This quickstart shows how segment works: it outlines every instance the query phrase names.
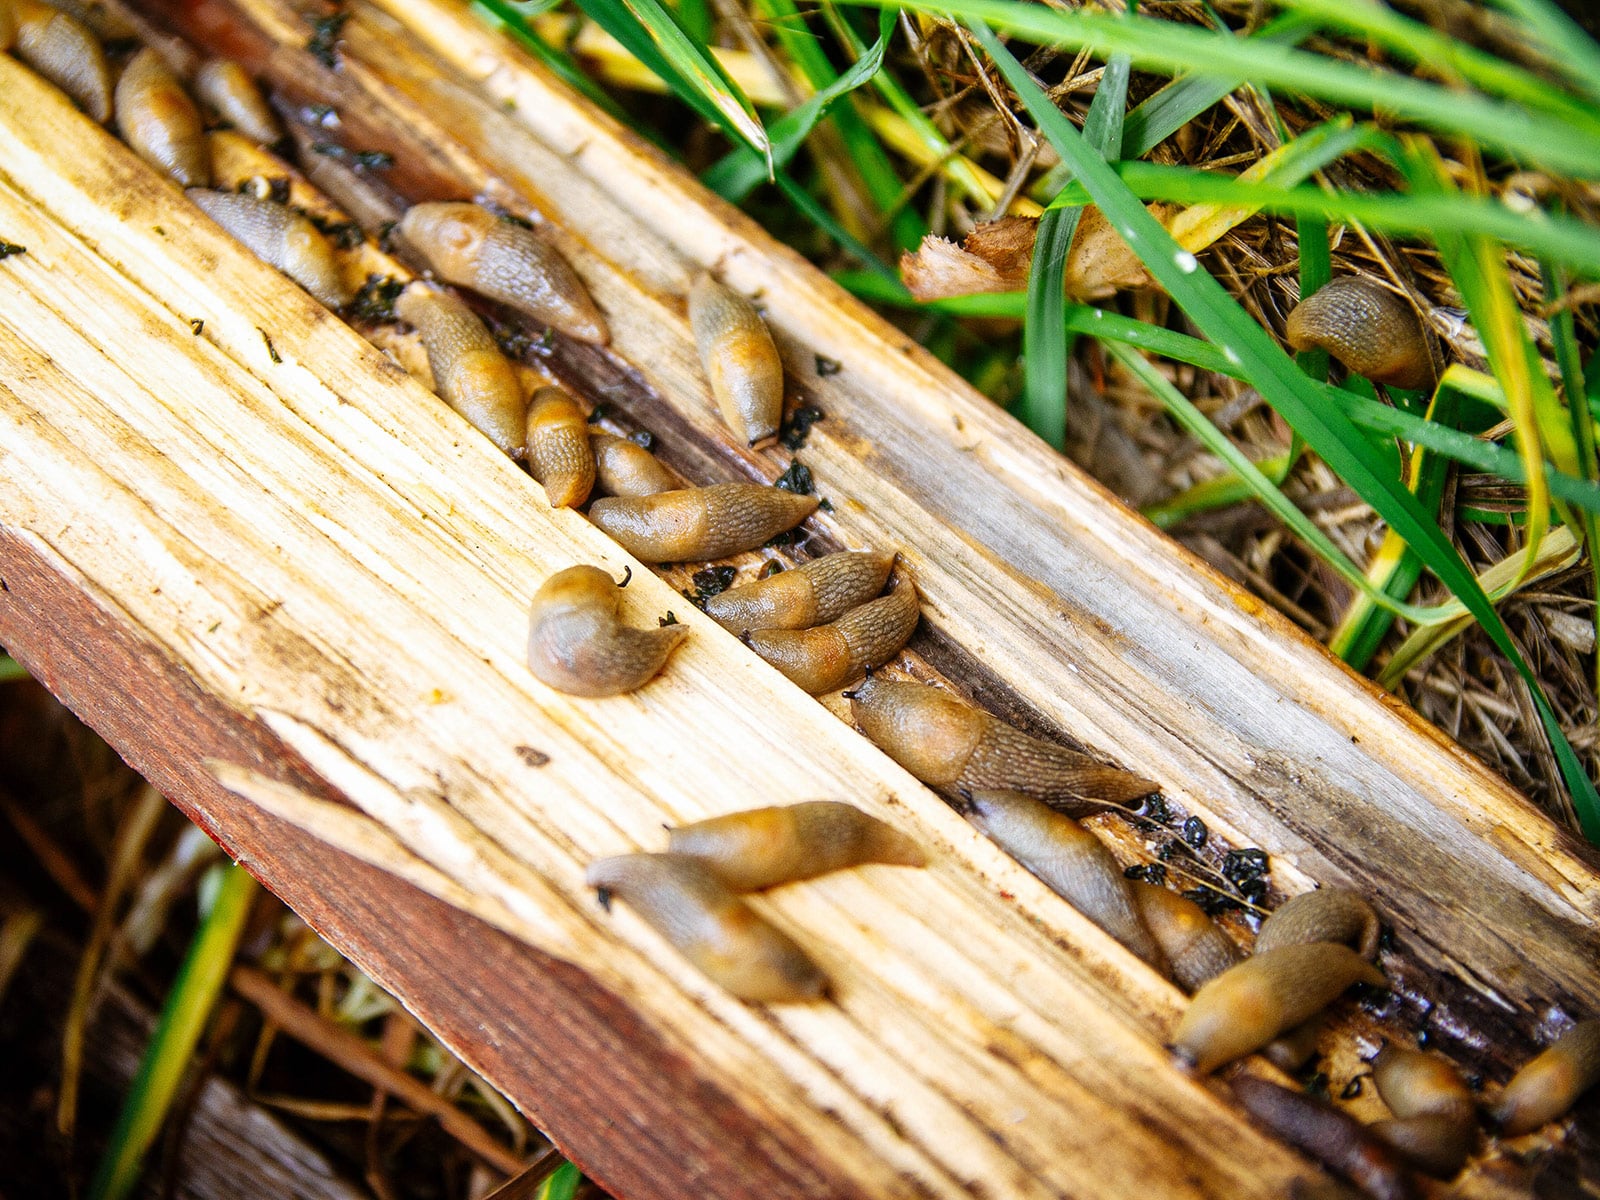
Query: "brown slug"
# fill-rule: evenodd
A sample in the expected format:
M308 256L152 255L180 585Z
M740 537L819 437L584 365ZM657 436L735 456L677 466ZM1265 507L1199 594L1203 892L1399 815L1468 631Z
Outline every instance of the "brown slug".
M832 621L882 592L896 557L892 554L870 551L842 551L810 560L796 567L706 598L703 611L732 632L769 629L807 629Z
M325 306L338 312L351 298L331 246L310 219L281 204L239 193L193 188L185 195L215 222L267 264L291 278Z
M1132 883L1123 875L1122 868L1101 840L1074 819L1056 811L1038 799L1016 791L976 789L968 793L969 815L975 825L1034 875L1115 940L1160 973L1166 973L1168 963L1162 949L1141 916Z
M601 433L593 433L590 438L596 465L596 483L602 493L615 496L645 496L679 488L681 483L666 466L649 451L631 440Z
M780 533L795 527L816 509L819 498L752 483L724 483L705 487L676 489L642 497L607 497L594 501L589 511L590 520L636 557L647 563L706 561L757 548Z
M1402 389L1432 391L1439 376L1438 352L1431 334L1427 332L1411 304L1365 276L1341 276L1300 302L1288 315L1284 337L1296 351L1323 348L1358 375Z
M1395 1116L1372 1124L1371 1131L1394 1148L1402 1158L1431 1175L1446 1179L1458 1173L1471 1151L1476 1137L1475 1100L1464 1079L1451 1063L1437 1055L1386 1043L1371 1063L1377 1092Z
M539 587L532 601L527 661L538 680L564 693L587 697L606 697L634 691L653 678L688 631L686 626L675 624L646 629L633 628L619 621L620 586L604 571L594 566L578 565L556 572Z
M507 454L519 458L525 447L527 406L517 375L480 319L456 296L425 284L413 283L398 297L393 310L399 319L415 327L423 342L439 396Z
M825 975L792 939L761 918L701 861L684 855L635 853L600 859L589 866L585 881L600 891L602 903L608 907L611 896L619 897L708 978L742 1000L757 1002L798 1002L819 999L828 987Z
M1354 1117L1318 1098L1243 1073L1231 1081L1231 1087L1243 1107L1274 1134L1365 1191L1376 1200L1415 1200L1420 1192L1394 1153Z
M1322 1010L1355 982L1385 986L1384 974L1346 946L1332 943L1311 943L1285 946L1252 956L1207 982L1195 995L1174 1032L1175 1057L1200 1074L1254 1052Z
M403 241L423 257L430 269L444 281L468 288L519 311L577 340L604 345L609 341L609 330L587 289L564 256L529 227L467 202L430 202L413 205L396 226Z
M596 466L590 442L586 415L574 399L559 387L542 387L533 394L526 420L527 459L531 474L543 487L552 506L576 508L586 501L596 478Z
M1286 1073L1293 1074L1302 1069L1317 1053L1323 1033L1327 1024L1325 1013L1319 1012L1307 1020L1293 1027L1274 1039L1259 1050L1260 1055Z
M1242 956L1238 947L1199 905L1171 889L1137 880L1132 886L1140 916L1167 959L1171 976L1185 991L1192 993L1212 978L1239 962Z
M1369 903L1359 894L1347 889L1327 887L1293 897L1273 911L1262 924L1256 940L1256 954L1282 946L1315 942L1336 942L1349 945L1370 962L1375 956L1381 931L1378 915Z
M1576 1024L1544 1051L1522 1067L1507 1084L1492 1114L1502 1135L1509 1137L1524 1134L1564 1115L1583 1092L1600 1080L1600 1019L1591 1019Z
M855 722L869 739L918 779L936 787L968 790L1016 790L1043 799L1075 817L1094 811L1097 804L1123 805L1159 791L1159 783L1099 763L1092 758L1025 733L955 698L948 692L919 683L891 682L869 676L849 697Z
M669 852L694 857L735 892L755 891L869 863L922 867L927 864L923 852L908 836L851 805L833 801L813 801L784 806L765 807L708 819L669 830Z
M18 57L35 71L75 100L91 118L103 124L111 118L113 110L113 90L111 73L100 41L84 23L70 15L33 0L17 0L12 4L15 26L14 45Z
M835 690L890 660L908 641L920 618L920 606L913 582L903 575L889 594L849 610L833 622L804 630L770 629L744 632L744 643L808 693L818 695Z
M211 59L202 64L194 78L194 89L199 100L219 117L245 137L262 146L273 146L283 138L283 129L250 74L238 63L223 59Z
M114 91L115 122L125 142L147 163L171 177L183 188L208 187L211 180L210 151L200 113L181 83L153 48L141 49L125 67Z
M745 297L719 283L707 271L698 274L689 293L688 310L698 354L724 421L750 447L776 434L782 419L783 395L783 367L771 334L755 307Z

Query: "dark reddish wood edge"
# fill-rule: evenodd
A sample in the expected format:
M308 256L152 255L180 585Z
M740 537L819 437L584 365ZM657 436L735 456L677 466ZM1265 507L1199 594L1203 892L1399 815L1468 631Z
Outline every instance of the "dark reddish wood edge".
M764 1126L655 1037L628 1006L579 968L544 955L389 875L325 845L220 788L202 765L211 756L237 763L318 796L340 797L267 729L209 696L194 679L38 554L30 543L0 525L0 644L249 871L417 1016L515 1103L591 1176L619 1197L703 1197L818 1198L859 1194L794 1134Z

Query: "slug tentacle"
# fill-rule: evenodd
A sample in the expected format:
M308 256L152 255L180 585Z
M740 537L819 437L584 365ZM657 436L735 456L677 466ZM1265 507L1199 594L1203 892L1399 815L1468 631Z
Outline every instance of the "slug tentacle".
M918 683L891 682L870 677L850 695L854 719L865 735L917 778L933 786L958 790L1016 790L1043 799L1073 816L1082 816L1105 804L1120 805L1159 791L1159 784L1125 771L1102 765L1090 757L1024 733L940 690Z
M1133 883L1133 893L1142 919L1167 959L1172 977L1184 990L1191 993L1216 976L1241 961L1242 955L1238 947L1198 904L1165 887L1140 881Z
M744 642L796 684L814 695L833 691L894 657L909 639L921 615L916 590L910 578L902 577L890 594L852 609L832 623L807 630L763 630L744 633Z
M194 77L194 89L199 100L219 117L245 137L262 146L273 146L283 138L283 129L252 78L242 65L226 59L211 59L202 64Z
M508 455L520 457L525 445L527 407L517 375L481 321L455 295L420 284L412 284L398 298L393 308L397 317L416 328L424 344L439 396Z
M698 859L676 854L629 854L597 860L589 866L585 880L604 894L619 897L707 977L740 999L756 1002L797 1002L819 999L828 987L825 975L792 939L764 920Z
M605 497L594 502L589 511L590 520L640 560L650 563L712 560L759 547L773 537L796 526L817 508L818 498L751 483L727 483L698 488L677 489L642 497Z
M1524 1134L1564 1115L1583 1092L1600 1081L1600 1018L1579 1022L1556 1040L1550 1047L1523 1066L1506 1086L1493 1114L1501 1133L1508 1137Z
M1161 974L1167 972L1167 958L1143 919L1132 885L1107 847L1079 822L1018 791L974 790L969 795L970 816L976 826L1049 887L1122 945Z
M869 863L923 867L927 858L912 839L851 805L825 800L737 812L680 827L669 831L669 852L697 858L732 890L743 892L763 889Z
M281 204L242 194L195 188L185 194L209 217L263 261L290 277L321 303L337 312L351 298L333 251L325 237L308 218Z
M1348 945L1370 961L1375 957L1381 931L1378 915L1366 899L1349 889L1322 888L1291 898L1269 915L1260 928L1256 943L1256 952L1261 953L1280 946L1313 942L1336 942Z
M727 590L706 600L703 611L732 632L769 629L807 629L830 622L882 592L896 557L887 553L842 551L811 560L787 571Z
M1373 1200L1412 1200L1419 1195L1416 1186L1392 1151L1352 1116L1319 1099L1243 1073L1230 1083L1243 1108L1278 1136L1365 1191Z
M1440 368L1436 344L1409 303L1367 277L1345 276L1335 279L1293 308L1286 322L1285 338L1296 351L1323 348L1354 372L1381 383L1409 390L1433 390Z
M744 297L721 284L704 271L695 280L689 295L688 309L698 354L723 417L740 439L752 446L778 433L783 407L783 366L770 333L755 307Z
M559 571L544 582L533 597L528 648L528 666L540 681L565 693L588 697L613 696L639 689L660 671L669 655L688 633L686 626L672 625L640 630L619 622L620 588L610 575L595 566L579 565Z
M114 103L117 126L124 140L144 161L173 178L182 188L209 186L211 179L210 153L200 113L180 82L153 48L141 49L126 66L116 86Z
M17 0L14 6L15 20L14 43L18 58L77 102L92 119L103 124L111 118L113 110L113 90L111 74L100 41L84 23L70 15L33 0Z
M526 447L530 472L545 490L553 507L577 507L587 499L595 481L596 467L591 448L586 416L575 400L560 388L544 387L535 392L529 408L526 424Z
M590 435L596 467L596 482L601 493L614 496L647 496L681 487L681 483L666 466L647 449L628 439L600 433Z
M1283 946L1248 958L1204 985L1195 995L1174 1034L1174 1052L1181 1061L1202 1074L1255 1051L1315 1015L1357 981L1381 987L1386 983L1382 973L1347 947L1329 942Z
M496 215L470 202L428 202L412 206L396 227L404 242L423 257L433 272L447 282L470 289L509 306L577 340L603 345L609 341L609 329L582 281L564 257L543 238L523 224Z

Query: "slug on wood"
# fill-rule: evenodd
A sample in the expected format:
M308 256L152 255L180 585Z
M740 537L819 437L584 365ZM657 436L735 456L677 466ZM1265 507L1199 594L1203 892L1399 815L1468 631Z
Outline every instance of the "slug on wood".
M870 677L850 695L853 718L866 736L918 779L933 786L960 790L1015 790L1044 799L1073 816L1084 816L1100 804L1123 805L1158 791L1160 785L1016 729L938 689L919 683L891 682Z
M1243 1073L1231 1081L1232 1089L1244 1108L1272 1132L1379 1200L1414 1200L1420 1193L1393 1152L1352 1116L1319 1099Z
M338 311L351 299L333 251L325 237L307 217L281 204L243 194L195 188L186 191L188 198L222 228L269 265L287 275L328 308Z
M551 245L528 227L466 202L427 202L411 206L399 223L396 230L440 278L499 301L577 340L604 345L609 341L609 330L587 289L565 258Z
M195 92L200 101L241 134L261 146L273 146L283 138L283 130L250 74L238 63L223 59L211 59L202 64L194 78Z
M520 457L525 445L527 407L517 375L481 321L457 296L416 282L401 293L394 306L395 316L416 328L424 344L439 396L508 455Z
M669 852L698 859L724 883L737 892L754 891L868 863L924 867L927 861L922 851L909 837L848 803L815 801L783 806L765 807L704 820L669 831Z
M1523 1066L1506 1086L1492 1114L1501 1133L1509 1137L1524 1134L1564 1115L1583 1092L1600 1080L1600 1018L1578 1023L1557 1039L1550 1047Z
M117 127L126 143L146 162L173 178L181 187L208 187L211 180L210 152L199 111L179 81L154 49L144 48L129 61L116 85L114 102Z
M100 41L84 23L65 13L33 0L16 0L13 6L15 27L14 41L17 57L76 101L92 119L103 124L111 118L113 110L113 90L111 74Z
M774 536L796 526L816 509L819 498L752 483L724 483L706 487L676 489L642 497L605 497L594 502L589 511L590 520L640 560L649 563L706 561L759 547Z
M920 619L920 606L913 582L903 575L889 594L850 610L831 623L804 630L773 629L744 632L743 642L800 687L814 695L830 692L860 677L868 670L889 661L906 643Z
M703 611L732 632L771 629L807 629L830 622L882 592L896 557L891 553L844 551L826 555L764 579L727 590L706 600Z
M714 397L728 426L750 447L777 434L782 417L783 395L783 366L770 333L755 307L743 296L722 285L706 271L697 275L689 295L688 310L698 353Z
M1115 940L1163 975L1168 966L1163 950L1143 920L1132 885L1107 847L1076 820L1054 810L1039 800L1016 791L975 789L968 794L970 815L975 825L1033 874Z
M680 482L649 450L628 439L600 433L590 435L596 467L596 482L602 493L615 496L647 496L681 487Z
M588 867L586 883L598 889L605 905L614 894L622 899L708 978L742 1000L758 1002L797 1002L819 999L828 987L825 975L793 940L760 917L699 860L678 854L629 854L597 860Z
M677 624L642 630L622 624L617 617L621 589L608 573L594 566L578 565L556 572L539 587L532 601L527 663L535 677L563 693L588 697L612 696L639 689L659 672L673 649L687 636L687 627Z
M1341 276L1300 302L1291 312L1286 323L1285 338L1295 350L1325 349L1353 372L1382 383L1409 390L1433 390L1439 374L1436 346L1410 303L1365 276Z
M1370 962L1375 956L1381 931L1378 915L1366 899L1349 889L1322 888L1291 898L1269 915L1260 928L1256 943L1256 954L1282 946L1315 942L1336 942L1349 945Z
M1326 942L1284 946L1250 957L1205 984L1194 996L1174 1035L1174 1055L1196 1072L1202 1074L1253 1052L1320 1011L1356 982L1382 987L1386 982L1381 972L1346 946Z
M1192 993L1208 981L1239 962L1242 956L1238 947L1197 903L1168 888L1137 880L1131 886L1142 919L1167 959L1172 977L1185 991Z
M585 502L595 482L596 466L590 443L586 415L574 399L559 387L543 387L533 394L526 420L526 448L530 472L543 487L552 506L575 508Z
M1380 1095L1395 1117L1372 1124L1371 1131L1394 1148L1408 1162L1431 1175L1446 1179L1458 1173L1472 1150L1476 1133L1475 1102L1469 1087L1454 1066L1438 1055L1386 1044L1372 1061L1374 1082Z

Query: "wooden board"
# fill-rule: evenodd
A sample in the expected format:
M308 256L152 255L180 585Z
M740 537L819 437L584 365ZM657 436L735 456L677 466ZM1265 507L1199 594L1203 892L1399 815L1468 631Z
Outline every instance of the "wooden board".
M1210 1089L1173 1071L1161 1049L1182 998L991 846L827 709L803 696L636 563L628 611L641 622L671 607L692 630L667 675L634 697L574 703L535 684L520 663L527 595L548 572L576 560L625 567L628 557L574 513L549 511L538 488L360 338L245 253L44 85L0 60L0 231L30 252L1 264L0 341L0 640L518 1102L606 1184L624 1195L1280 1195L1313 1172ZM309 59L303 18L264 0L172 6L177 27L247 60L289 95L338 103L351 138L397 155L394 184L412 197L485 195L547 221L613 321L611 353L553 346L550 368L662 436L667 458L693 479L777 475L784 457L743 452L720 430L693 359L681 297L693 269L708 264L765 304L798 389L828 413L803 454L836 509L819 524L828 542L902 548L927 602L918 655L987 705L1154 777L1222 843L1268 849L1280 890L1343 882L1371 893L1400 932L1386 967L1408 995L1395 1020L1431 1009L1440 1040L1468 1062L1502 1076L1553 1021L1589 1014L1600 992L1595 861L1501 784L1247 596L1195 563L876 318L482 31L453 3L352 6L340 72ZM813 949L836 981L837 1004L757 1009L718 994L622 907L607 918L580 884L590 857L663 842L659 826L751 804L847 797L916 834L936 859L927 872L874 868L771 894L759 904ZM258 789L256 795L510 930L537 952L517 949L430 901L362 872L311 868L302 838L218 788L206 759L226 761L366 812L376 827ZM1596 1156L1582 1140L1546 1164L1563 1178L1593 1180ZM368 880L380 902L355 902L339 878ZM547 1077L509 1048L560 1065Z

